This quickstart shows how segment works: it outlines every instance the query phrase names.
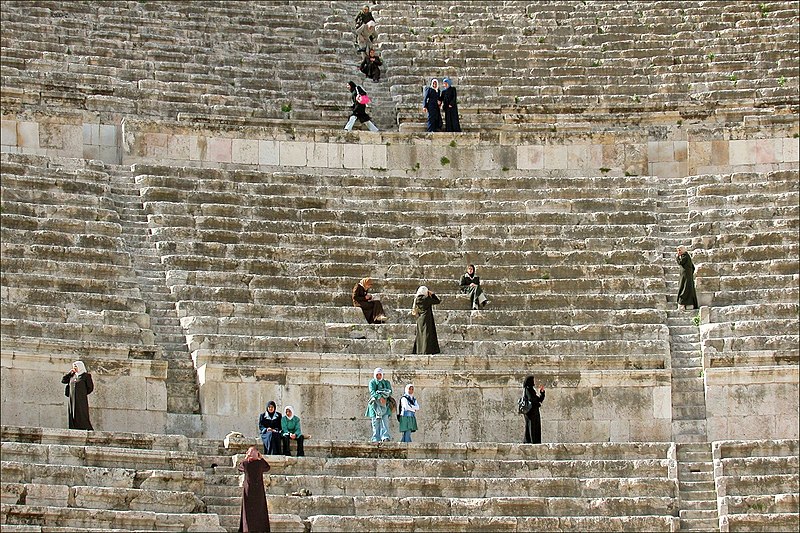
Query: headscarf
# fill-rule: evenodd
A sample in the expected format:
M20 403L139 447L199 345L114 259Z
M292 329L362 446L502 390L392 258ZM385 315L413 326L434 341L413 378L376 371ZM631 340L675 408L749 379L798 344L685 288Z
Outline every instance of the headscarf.
M410 395L410 390L413 386L414 385L410 383L405 386L405 390L404 394L407 396L412 397L414 396L411 394Z
M296 414L294 409L292 406L288 405L284 408L284 415L288 420L292 420ZM286 411L291 411L292 415L291 416L286 414Z
M377 379L377 376L379 373L383 375L383 369L380 367L376 367L378 368L375 368L373 373L373 377Z
M277 410L277 406L275 401L270 400L267 404L265 412L265 416L269 419L271 420L275 420L280 414ZM271 404L275 409L275 411L271 414L270 414L268 409Z
M534 376L530 375L525 378L523 386L525 388L529 388L533 389L535 387Z
M87 372L85 365L82 361L75 361L72 365L77 367L76 377L77 376L79 376Z
M423 285L418 288L416 292L415 296L426 296L428 292L428 288L427 287Z
M438 80L435 78L433 78L430 83L430 87L435 90L438 90ZM436 84L436 87L434 87L434 84Z
M450 78L446 77L442 80L443 83L447 83L448 85L448 86L452 87L453 86L451 81Z

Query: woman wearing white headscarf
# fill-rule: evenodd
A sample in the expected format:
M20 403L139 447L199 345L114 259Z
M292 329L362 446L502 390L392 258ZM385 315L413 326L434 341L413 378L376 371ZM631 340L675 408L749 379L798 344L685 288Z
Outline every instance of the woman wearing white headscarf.
M440 97L438 80L434 78L430 81L430 86L425 89L423 97L423 110L427 115L427 132L436 132L442 130L442 119L440 109Z
M68 425L69 429L93 430L89 415L88 395L92 393L94 386L91 374L86 371L86 367L82 361L75 361L70 371L62 377L62 383L66 384L65 389L65 396L69 398L68 411Z
M432 310L432 306L441 303L439 298L425 286L420 286L417 291L415 297L412 310L412 314L417 316L416 335L412 354L437 354L441 351L439 346L437 333Z
M398 418L399 422L399 429L402 433L402 437L400 442L411 442L411 433L417 431L417 423L415 413L420 409L419 404L414 395L414 384L407 384L405 388L405 392L400 401Z
M300 423L300 418L296 414L292 406L287 405L284 409L284 415L281 419L282 435L283 440L282 444L284 455L291 456L290 447L291 440L297 441L297 457L304 457L304 448L303 443L306 436L302 434Z
M389 414L393 411L394 407L390 404L390 399L392 394L392 390L390 382L383 378L383 369L379 367L374 369L373 378L368 384L370 397L365 414L366 417L371 419L373 431L372 442L385 442L390 440L389 429Z

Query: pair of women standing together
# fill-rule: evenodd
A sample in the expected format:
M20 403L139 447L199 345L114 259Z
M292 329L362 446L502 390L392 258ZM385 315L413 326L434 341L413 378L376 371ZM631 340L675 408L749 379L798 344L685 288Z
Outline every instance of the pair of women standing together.
M443 84L445 87L443 91L439 92L439 84L437 79L432 79L429 87L425 89L423 97L423 109L427 115L427 132L436 132L441 131L443 125L441 111L444 111L445 118L444 123L444 131L449 132L461 132L460 124L458 115L457 96L457 91L452 85L452 81L448 78L443 78Z
M373 378L369 383L369 399L364 416L371 419L373 433L371 442L386 442L390 440L389 425L389 415L397 411L398 420L400 425L399 429L402 434L401 442L411 442L411 433L417 431L416 412L420 409L419 404L414 395L414 384L408 384L398 406L393 401L391 383L384 376L383 369L379 367L374 370Z

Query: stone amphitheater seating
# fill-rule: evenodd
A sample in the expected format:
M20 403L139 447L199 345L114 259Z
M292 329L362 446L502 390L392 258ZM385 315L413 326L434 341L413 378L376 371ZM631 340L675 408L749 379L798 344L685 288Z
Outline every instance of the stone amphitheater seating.
M17 394L10 416L31 419L31 414L43 425L61 425L64 414L63 392L55 385L74 359L82 359L103 379L115 382L116 391L99 389L92 399L109 410L98 410L93 420L106 428L124 413L144 409L153 410L156 423L142 422L141 429L154 429L163 423L166 407L163 390L166 371L165 363L156 359L161 349L154 341L147 304L143 299L124 241L118 213L109 192L109 175L100 168L78 164L76 169L50 164L46 158L26 156L11 158L4 156L2 163L2 256L2 350L10 359L4 359L3 384L13 390L21 382L44 395ZM26 372L33 369L43 371L36 378ZM115 397L115 393L125 394L125 402Z
M796 531L800 525L797 514L800 509L798 450L798 440L722 441L713 443L713 452L720 525L720 531Z
M0 293L3 410L0 523L4 531L237 530L242 490L236 463L255 440L257 416L269 399L297 406L307 434L306 458L270 457L267 496L274 531L443 531L798 530L799 254L798 9L794 2L612 2L565 0L430 3L375 0L385 72L379 84L365 83L380 134L340 131L349 112L345 81L360 80L350 31L356 7L350 0L226 2L41 2L2 3L2 203ZM422 404L413 444L370 444L365 389L375 366L383 366L397 393L413 381ZM423 134L421 86L446 75L456 82L464 134ZM67 424L61 374L75 358L85 360L98 385L90 400L95 432L55 429ZM422 282L445 298L435 311L442 355L412 355L411 295ZM541 445L519 445L523 424L514 412L521 379L530 372L547 388ZM696 314L674 310L677 274L671 249L688 244L695 260L701 310ZM349 299L354 282L370 274L391 317L388 325L368 325ZM476 264L492 305L473 313L456 284L467 262ZM223 447L221 437L233 429L247 436Z
M724 3L695 6L670 2L618 4L599 2L497 2L489 14L481 1L425 7L407 0L375 4L381 34L380 47L389 75L390 95L379 94L377 112L388 129L396 120L407 130L421 129L420 86L433 76L453 76L460 89L462 121L467 128L487 128L526 123L549 123L550 114L562 115L560 121L607 122L618 119L621 113L646 117L650 114L743 116L781 114L798 105L795 28L799 19L792 2ZM224 4L126 4L124 8L74 1L69 7L45 1L34 7L10 3L1 17L9 37L3 39L4 75L3 105L7 109L28 106L175 118L196 122L266 123L290 117L295 124L339 123L346 114L345 74L337 64L340 56L355 58L349 35L353 5L335 0L321 9L313 4L253 4L254 15ZM418 50L439 52L420 57ZM297 56L303 57L304 68L297 67ZM62 37L57 32L60 27L70 27Z
M161 255L195 364L201 371L201 399L210 411L236 401L247 404L220 419L227 427L245 412L259 412L266 392L245 382L234 397L216 386L208 372L264 368L273 383L278 374L302 387L293 403L310 406L315 395L333 399L329 378L338 382L336 394L358 406L372 367L382 365L390 369L397 388L403 386L397 379L425 382L431 397L467 383L436 377L449 367L475 373L491 357L493 379L514 375L522 365L542 368L553 382L573 371L617 375L623 382L638 371L660 387L667 364L662 268L653 265L656 183L652 178L526 178L471 180L417 179L402 189L393 189L398 179L345 175L321 176L135 165L135 173L155 244ZM504 283L489 283L493 309L472 315L464 298L446 296L438 318L442 357L411 356L414 326L407 309L415 288L424 282L443 295L455 295L465 258L483 266L484 279L504 279ZM350 301L351 286L366 273L378 279L384 305L390 309L392 324L368 327ZM325 438L334 436L325 420L335 417L338 434L361 435L366 429L357 412L338 413L306 409L305 421ZM469 438L463 428L434 426L420 432L444 433L454 440L489 438L488 427ZM249 432L252 420L242 416L234 429ZM461 419L479 404L459 408ZM514 422L500 412L498 424ZM651 406L654 398L644 396L638 399ZM481 211L481 225L470 213ZM221 437L226 431L206 426ZM574 310L565 316L558 311L566 307ZM429 420L444 418L435 410ZM497 391L509 403L508 391ZM656 420L655 432L666 431Z

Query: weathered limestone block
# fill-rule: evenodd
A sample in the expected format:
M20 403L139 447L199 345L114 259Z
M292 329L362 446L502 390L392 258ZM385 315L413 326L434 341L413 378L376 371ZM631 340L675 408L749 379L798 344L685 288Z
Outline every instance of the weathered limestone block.
M109 509L151 511L161 513L189 513L202 512L205 508L205 504L192 492L114 488L104 487L78 486L71 488L74 492L74 505L78 507L98 509Z
M25 485L25 504L35 506L67 507L68 503L71 499L71 488L65 485L54 485L30 483Z
M17 504L24 500L26 494L26 486L21 483L14 483L6 480L6 469L3 467L3 475L4 481L0 485L0 501L4 504L10 504L12 505Z

